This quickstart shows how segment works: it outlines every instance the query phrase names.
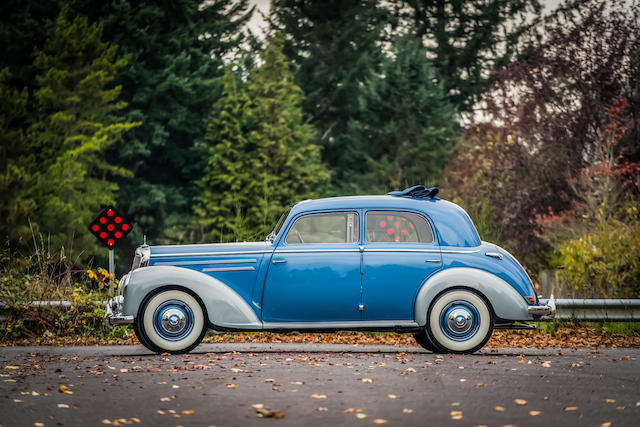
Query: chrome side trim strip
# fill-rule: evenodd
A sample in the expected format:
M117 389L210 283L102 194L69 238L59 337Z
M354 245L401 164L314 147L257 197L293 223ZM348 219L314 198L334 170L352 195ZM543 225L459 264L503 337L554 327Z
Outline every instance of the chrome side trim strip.
M367 328L382 328L405 327L420 327L415 321L401 320L385 320L383 321L355 321L333 322L264 322L263 329L288 329L292 330L307 329L332 329Z
M291 250L278 250L274 252L274 256L275 254L288 253L296 253L319 252L359 252L361 251L357 248L351 249L326 249L319 248L315 249L311 249Z
M153 265L199 265L206 264L204 265L213 264L221 264L244 263L255 263L258 261L255 259L235 259L231 260L220 260L198 261L188 261L166 262L158 262Z
M256 269L252 266L248 267L227 267L209 268L205 268L201 271L203 272L214 272L235 271L253 271Z
M227 255L234 256L248 254L261 254L272 253L272 250L256 250L252 251L240 251L218 252L209 252L187 253L178 253L156 254L151 254L151 258L159 258L182 257L190 257L213 256L222 256Z

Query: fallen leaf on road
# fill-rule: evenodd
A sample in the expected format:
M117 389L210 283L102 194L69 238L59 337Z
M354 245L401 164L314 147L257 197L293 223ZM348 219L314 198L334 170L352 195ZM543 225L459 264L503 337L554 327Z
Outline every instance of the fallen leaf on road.
M398 396L397 396L393 394L389 394L386 396L390 399L397 399Z
M13 370L17 370L21 368L18 366L11 365L7 365L3 368Z
M128 420L131 422L136 423L140 423L141 421L141 420L135 417L133 417Z
M605 402L608 403L615 403L616 401L616 399L605 398Z
M485 387L488 385L485 383L477 383L476 382L475 387Z
M159 399L161 400L159 401L164 402L170 402L172 399L169 397L163 397Z
M404 407L402 412L405 413L413 413L413 409L405 408Z
M364 383L373 383L374 381L373 379L369 378L363 378L361 381Z
M399 375L405 376L403 375L408 375L410 373L414 373L417 371L413 368L410 367L406 369Z
M183 410L182 409L181 414L188 415L194 414L194 410Z
M505 408L501 406L495 406L494 409L496 411L502 412L505 411Z
M537 411L534 410L530 411L529 410L529 415L533 416L537 416L541 414L541 411Z
M326 407L318 407L317 406L316 411L324 412L328 411L328 408Z
M165 415L165 412L162 410L157 410L156 412L161 415Z
M69 405L67 404L62 404L61 403L57 404L57 407L60 408L69 408Z
M623 356L619 359L622 360L630 360L630 357L628 356Z
M611 422L605 422L601 424L601 427L609 427L611 426Z
M265 382L270 382L272 383L276 381L277 380L270 378L268 378L263 381Z
M461 411L451 411L450 414L451 419L455 420L459 420L463 418L463 412Z
M462 382L466 382L467 380L463 378L462 378L458 381Z
M355 414L356 418L361 419L363 419L367 417L367 415L363 413L357 413Z
M374 419L373 422L375 424L384 424L388 423L388 420L384 419Z
M551 367L551 365L549 361L546 361L542 363L542 367L549 368Z
M315 394L315 393L311 395L312 398L317 399L326 399L327 397L326 395L322 394Z
M265 409L259 408L255 408L257 417L262 418L274 418L279 419L284 418L284 416L281 412L281 411L276 409L272 410Z
M303 385L304 383L305 382L297 381L293 381L295 382L291 382L290 384L295 385Z
M574 411L578 410L578 407L576 406L571 406L563 408L564 411Z
M69 390L67 386L63 385L59 385L58 390L60 392L66 394L73 394L73 392Z
M527 401L523 399L515 399L514 402L516 405L523 406L527 404Z
M352 408L348 408L342 412L347 413L359 413L364 411L362 409Z
M45 425L44 423L38 422L34 422L34 427L44 427Z
M111 420L107 419L103 419L102 422L102 424L106 424L108 425L112 424Z
M233 384L228 384L226 385L228 389L229 388L236 388L237 386L237 384L235 384L231 383Z
M260 403L255 404L249 405L253 408L256 409L260 409L264 408L264 404Z

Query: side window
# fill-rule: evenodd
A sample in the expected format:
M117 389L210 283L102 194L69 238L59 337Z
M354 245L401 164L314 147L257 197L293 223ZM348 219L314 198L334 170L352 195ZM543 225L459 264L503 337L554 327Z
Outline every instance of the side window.
M430 226L426 219L422 216L414 213L390 211L372 211L366 213L366 238L367 242L394 243L434 243L433 233Z
M287 244L332 243L357 243L359 234L358 224L359 224L358 214L354 212L340 212L334 213L310 214L297 219L289 231L285 240Z

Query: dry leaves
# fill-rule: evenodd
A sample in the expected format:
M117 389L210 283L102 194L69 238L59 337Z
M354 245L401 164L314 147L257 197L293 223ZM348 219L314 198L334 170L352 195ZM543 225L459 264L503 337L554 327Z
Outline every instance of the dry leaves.
M413 409L405 408L404 407L402 412L405 413L412 413L414 412Z
M514 402L517 405L522 406L527 405L527 401L523 399L515 399Z
M455 420L459 420L463 418L463 412L461 411L451 411L450 414L451 419Z
M311 398L318 399L325 399L328 397L324 394L317 394L315 393L311 395Z
M384 424L388 423L388 420L384 419L374 419L373 422L375 424Z
M390 399L396 399L399 397L393 394L389 394L386 396Z
M505 408L501 406L495 406L494 409L496 411L501 412L505 411Z
M537 411L534 410L530 411L529 410L529 415L533 416L537 416L541 414L541 411Z
M73 391L69 390L67 386L63 385L59 385L58 390L60 392L66 394L73 394Z
M568 407L564 407L563 410L567 412L570 411L577 411L578 409L578 407L576 406L570 406Z
M373 379L369 378L362 378L361 382L362 381L364 383L373 383L374 381Z

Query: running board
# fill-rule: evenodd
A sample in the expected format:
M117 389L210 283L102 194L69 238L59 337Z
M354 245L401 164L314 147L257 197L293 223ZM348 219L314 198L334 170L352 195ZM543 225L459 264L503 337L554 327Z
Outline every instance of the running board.
M538 328L535 324L517 323L502 323L500 324L495 324L494 329L513 329L530 330L534 330Z

